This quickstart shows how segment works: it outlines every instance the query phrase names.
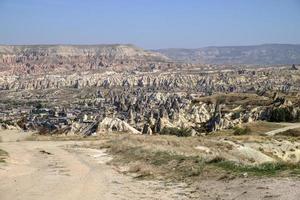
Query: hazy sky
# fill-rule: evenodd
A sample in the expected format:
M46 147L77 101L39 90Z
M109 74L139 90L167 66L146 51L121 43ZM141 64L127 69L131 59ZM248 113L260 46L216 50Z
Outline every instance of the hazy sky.
M156 48L179 47L192 48L215 45L243 45L269 43L300 43L300 0L0 0L0 44L95 44L118 43L131 43L144 48Z

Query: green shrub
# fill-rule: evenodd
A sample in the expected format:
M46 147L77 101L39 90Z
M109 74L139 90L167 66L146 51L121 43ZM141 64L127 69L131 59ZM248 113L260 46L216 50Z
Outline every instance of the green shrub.
M234 131L233 134L236 135L246 135L250 133L251 131L251 129L247 126L245 127L241 128L243 127L234 127Z
M160 132L161 135L174 135L180 137L185 137L192 136L192 131L190 129L186 128L182 128L168 127L164 127Z
M295 120L297 119L294 119L289 108L276 108L271 111L270 120L272 122L290 122Z

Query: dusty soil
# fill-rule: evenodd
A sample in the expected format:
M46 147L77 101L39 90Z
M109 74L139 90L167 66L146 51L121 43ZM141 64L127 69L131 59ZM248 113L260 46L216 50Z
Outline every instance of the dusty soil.
M27 141L11 142L12 138L7 138L10 134L1 134L3 141L10 141L0 143L0 147L9 153L9 157L4 164L0 164L0 200L7 200L17 199L24 200L69 200L80 200L84 199L93 200L133 199L187 199L191 198L192 193L185 183L167 183L160 181L142 181L120 173L115 170L110 166L105 164L111 158L102 150L75 148L70 149L65 146L72 145L81 145L85 142L79 142L69 141L65 142L45 141Z
M233 180L226 180L222 181L210 180L203 181L197 185L201 194L201 200L295 200L299 199L300 195L300 179L297 180L289 178L268 178L254 179L242 178L238 178Z
M215 180L206 179L200 180L191 185L184 183L178 183L159 181L154 181L139 180L131 176L120 173L111 166L105 163L112 158L104 152L106 151L79 147L68 147L75 145L81 146L88 142L80 141L24 141L13 134L1 132L2 141L0 144L0 148L8 152L9 156L4 164L0 164L0 199L3 200L45 200L49 199L62 200L86 199L93 200L129 199L133 200L138 199L204 199L202 200L221 199L229 200L236 199L244 200L265 199L277 200L281 199L298 200L300 195L300 180L293 178L242 178ZM102 141L93 141L97 143Z

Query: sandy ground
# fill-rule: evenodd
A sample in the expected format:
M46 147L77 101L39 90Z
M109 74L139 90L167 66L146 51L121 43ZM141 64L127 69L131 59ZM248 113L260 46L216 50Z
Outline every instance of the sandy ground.
M9 156L6 164L0 164L0 200L62 200L109 200L120 199L127 200L150 199L168 200L169 199L178 199L182 200L186 199L219 200L217 199L232 200L236 199L243 200L254 200L258 199L279 200L299 200L300 196L300 180L288 178L276 178L255 179L241 178L218 180L200 180L191 186L181 183L168 183L160 181L144 181L138 180L130 176L122 174L105 163L112 158L102 150L98 150L86 148L67 148L67 145L80 144L85 143L73 141L63 142L47 141L43 142L27 141L22 141L14 132L1 132L2 142L0 144L0 148L8 152Z

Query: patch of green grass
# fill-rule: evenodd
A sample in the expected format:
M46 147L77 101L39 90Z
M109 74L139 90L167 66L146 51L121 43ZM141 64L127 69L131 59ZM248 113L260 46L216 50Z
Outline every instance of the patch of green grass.
M239 164L229 161L222 161L224 160L213 163L211 163L215 166L227 171L232 172L237 174L241 174L248 173L249 175L258 176L273 176L278 175L282 173L287 172L290 174L300 174L300 166L299 164L281 163L266 163L258 165L243 165Z
M251 131L251 129L247 126L245 127L241 128L243 127L235 127L233 128L234 130L233 134L236 135L246 135L250 133Z

